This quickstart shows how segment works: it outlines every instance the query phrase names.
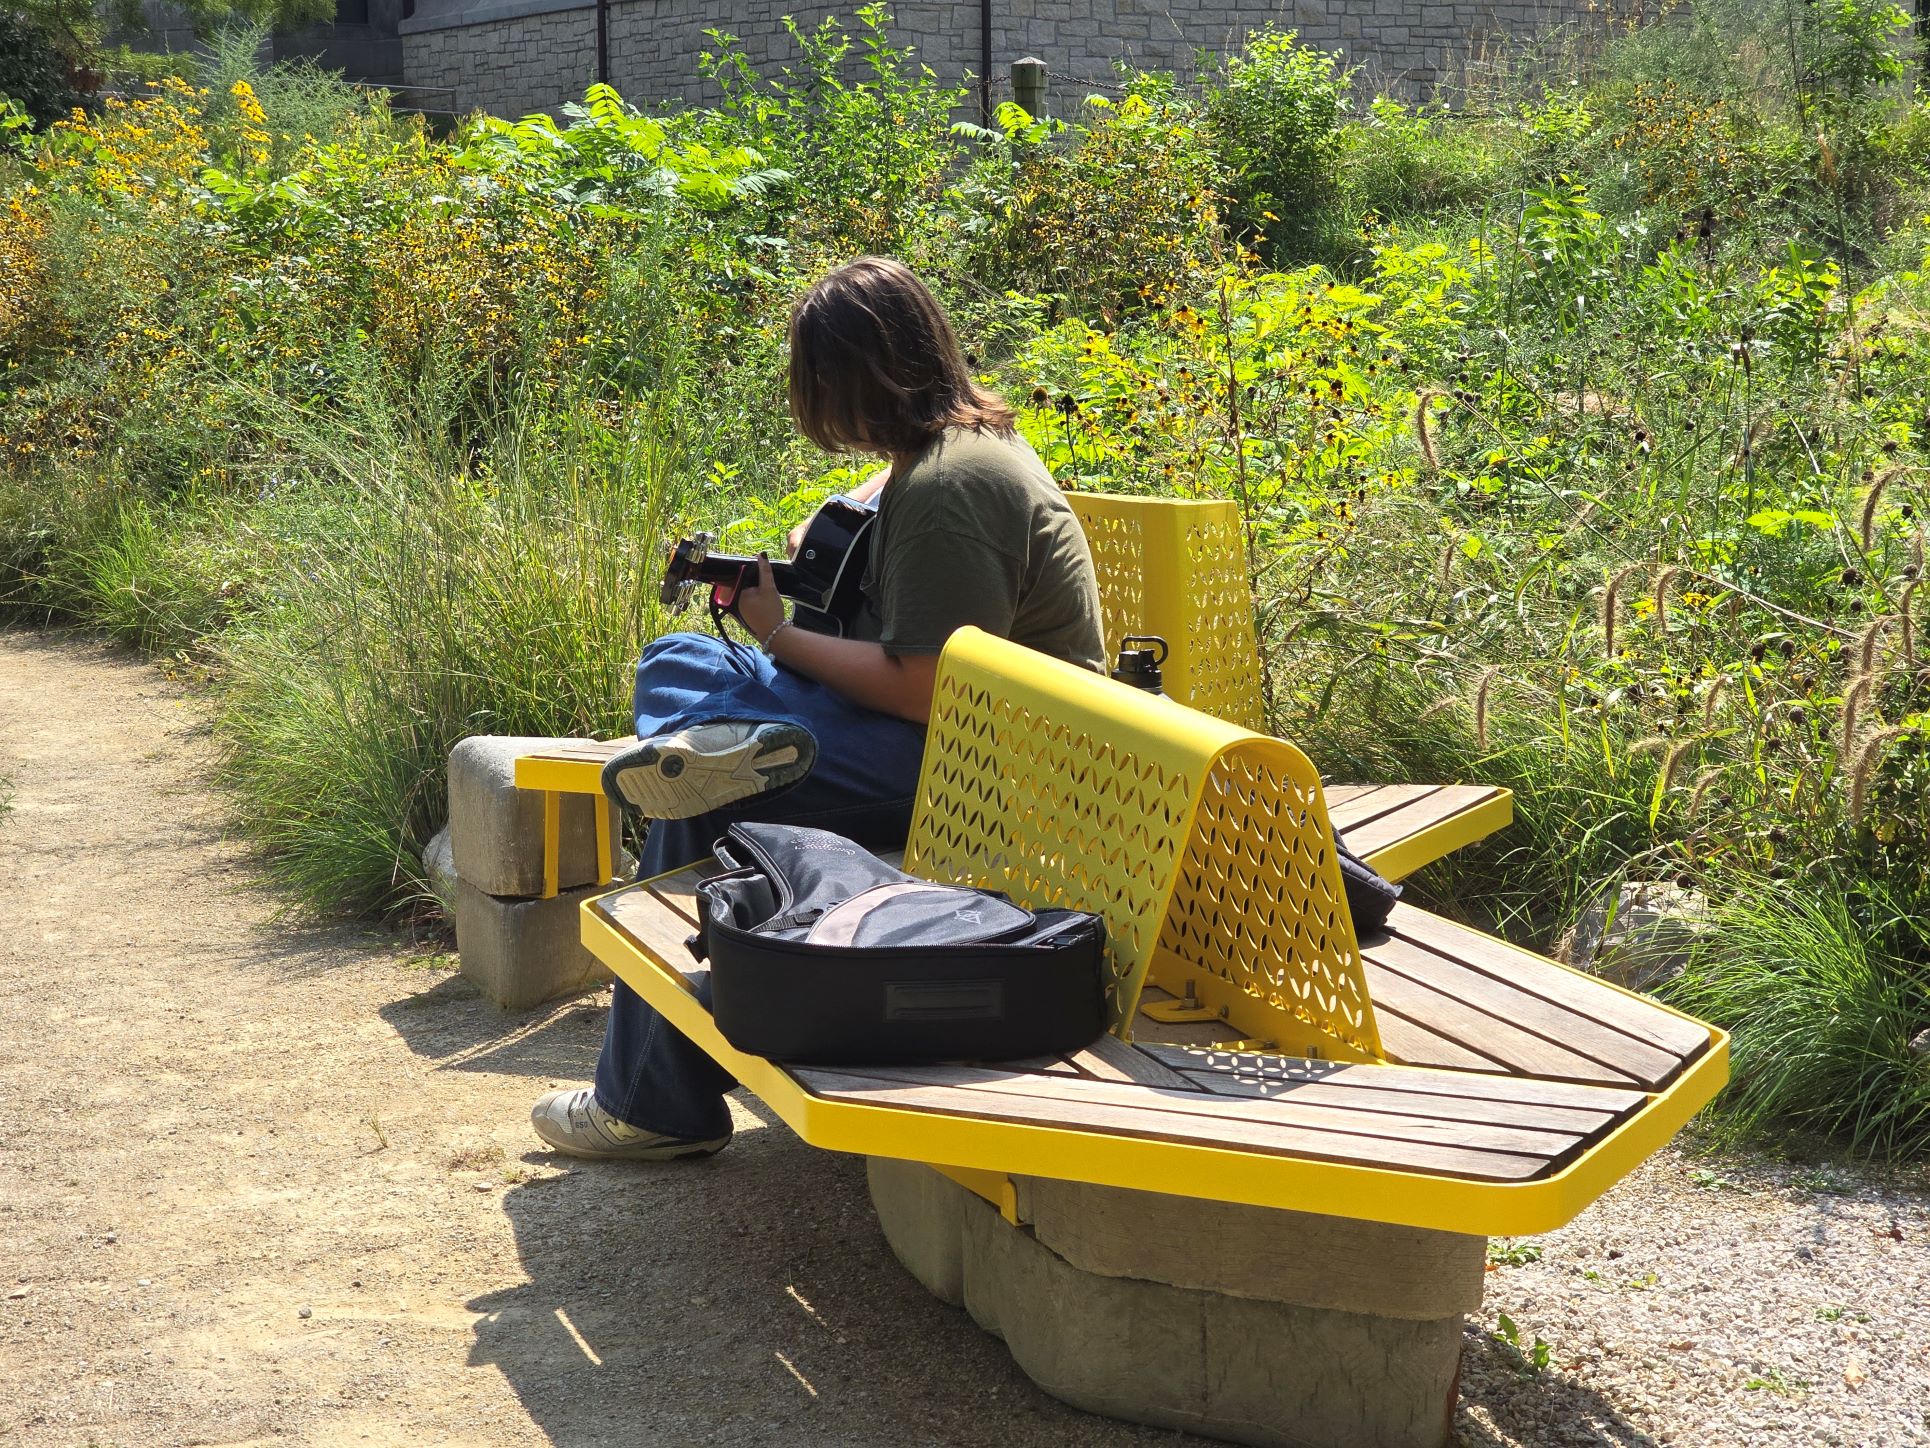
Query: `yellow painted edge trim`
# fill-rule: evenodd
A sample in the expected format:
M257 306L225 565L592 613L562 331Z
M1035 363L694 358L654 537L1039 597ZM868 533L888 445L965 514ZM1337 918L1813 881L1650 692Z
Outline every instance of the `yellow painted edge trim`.
M544 886L542 898L546 900L555 898L559 892L561 816L561 796L554 791L545 791L543 799L544 813Z
M1020 1225L1018 1213L1016 1186L1005 1173L977 1169L927 1163L935 1170L995 1206L1005 1221L1014 1226Z
M559 793L602 795L601 778L601 764L593 761L562 760L523 756L514 761L513 782L517 788L543 790Z
M1398 880L1465 847L1498 832L1512 823L1514 814L1512 791L1501 790L1498 796L1473 805L1428 828L1362 858L1388 880Z
M594 908L600 895L582 905L582 939L591 951L812 1145L826 1149L1011 1175L1029 1175L1482 1235L1532 1235L1564 1225L1668 1140L1728 1079L1728 1037L1708 1026L1711 1048L1676 1081L1561 1172L1535 1182L1504 1184L1241 1152L1227 1149L825 1100L811 1095L777 1063L738 1051L725 1041L681 974L656 962Z
M599 883L609 882L616 877L611 836L611 805L607 794L599 791L593 801L593 823L596 834L596 848Z

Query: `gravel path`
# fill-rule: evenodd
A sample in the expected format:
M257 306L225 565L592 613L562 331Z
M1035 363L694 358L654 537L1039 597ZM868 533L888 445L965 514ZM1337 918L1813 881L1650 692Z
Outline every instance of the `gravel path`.
M534 1094L588 1076L603 1009L596 996L511 1018L485 1005L440 961L380 933L279 923L207 784L213 754L197 702L143 663L101 645L42 634L0 633L0 775L16 785L0 847L0 1443L24 1445L468 1444L999 1445L1180 1445L1199 1441L1093 1418L1048 1399L961 1313L932 1300L894 1263L869 1213L859 1163L804 1147L753 1100L738 1099L739 1141L714 1162L660 1168L581 1166L535 1151L524 1116ZM1468 1327L1463 1444L1930 1444L1930 1217L1924 1183L1781 1165L1730 1165L1669 1152L1541 1248L1540 1260L1496 1268L1485 1313ZM1547 1370L1529 1375L1491 1336L1497 1310L1553 1345Z

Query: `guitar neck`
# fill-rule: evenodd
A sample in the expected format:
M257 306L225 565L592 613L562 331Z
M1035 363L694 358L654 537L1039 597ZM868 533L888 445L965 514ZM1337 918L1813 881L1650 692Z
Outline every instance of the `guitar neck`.
M699 582L707 584L737 584L741 578L747 584L756 580L758 559L749 556L711 553L691 569L690 576ZM770 560L774 582L780 594L794 597L798 580L797 570L790 562L783 560Z

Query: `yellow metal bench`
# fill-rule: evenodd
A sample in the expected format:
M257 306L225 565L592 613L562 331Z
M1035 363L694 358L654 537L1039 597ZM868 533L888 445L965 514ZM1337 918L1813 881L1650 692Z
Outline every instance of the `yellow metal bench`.
M1112 1040L1079 1059L973 1069L793 1070L737 1052L718 1033L691 990L683 941L693 926L695 871L614 891L585 904L584 940L603 961L816 1145L940 1164L964 1171L1039 1175L1486 1235L1544 1231L1568 1220L1679 1128L1726 1079L1723 1033L1651 1001L1412 907L1398 906L1385 932L1357 943L1344 904L1323 790L1295 748L966 629L945 651L906 869L998 888L1027 904L1068 904L1104 913L1110 929ZM1185 1002L1178 1016L1222 1038L1160 1045L1159 1003Z
M1192 1199L1203 1213L1265 1208L1299 1223L1338 1218L1375 1233L1423 1228L1420 1238L1346 1249L1395 1261L1426 1246L1545 1231L1567 1222L1661 1145L1726 1081L1727 1043L1722 1032L1653 1002L1413 907L1398 906L1384 931L1357 941L1338 874L1326 791L1294 746L1056 662L974 630L960 631L943 655L905 867L922 875L1003 889L1025 904L1092 908L1109 922L1111 1034L1067 1059L922 1067L792 1068L733 1049L699 1001L685 941L695 923L695 870L611 891L583 906L583 940L598 957L813 1145L872 1157L874 1195L899 1255L935 1289L968 1303L951 1250L921 1247L917 1214L951 1211L893 1163L924 1163L991 1205L1036 1255L1050 1216L1080 1215L1046 1188L1104 1189L1136 1203ZM1026 1290L1008 1286L998 1308L988 1287L974 1310L1053 1392L1104 1412L1218 1432L1250 1410L1140 1402L1159 1372L1137 1368L1129 1389L1098 1388L1052 1344L1068 1325L1027 1339ZM1376 856L1400 865L1402 811L1429 812L1438 842L1480 792L1359 789L1341 805ZM1359 1442L1438 1443L1377 1423ZM966 1223L980 1256L1022 1250ZM1027 1267L1086 1277L1049 1251ZM1382 1309L1349 1302L1336 1324ZM1421 1396L1444 1386L1438 1360ZM1325 1300L1303 1283L1291 1303ZM1160 1281L1191 1281L1188 1261Z

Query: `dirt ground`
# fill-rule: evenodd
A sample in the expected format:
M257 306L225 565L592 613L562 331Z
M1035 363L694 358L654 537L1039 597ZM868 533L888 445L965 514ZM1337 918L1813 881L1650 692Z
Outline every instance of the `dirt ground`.
M860 1163L804 1147L753 1100L737 1099L738 1142L715 1161L654 1167L574 1164L537 1150L525 1113L541 1090L587 1079L600 1038L603 1000L595 995L516 1017L495 1011L438 961L382 932L286 922L228 831L200 703L145 663L103 645L46 634L0 632L0 775L15 787L0 829L0 1444L41 1445L463 1444L1124 1445L1198 1441L1092 1418L1048 1399L960 1312L932 1300L891 1258L866 1204ZM1890 1375L1874 1414L1845 1416L1796 1392L1747 1390L1724 1356L1700 1379L1688 1355L1618 1331L1604 1301L1574 1305L1615 1370L1590 1381L1586 1358L1530 1382L1492 1345L1490 1320L1471 1324L1465 1443L1918 1442L1910 1389L1893 1376L1930 1370L1921 1304L1930 1291L1930 1226L1919 1197L1830 1198L1880 1275L1874 1291L1908 1320L1866 1327L1868 1376ZM1620 1231L1613 1273L1643 1269L1640 1186L1628 1208L1604 1202L1568 1232L1578 1262ZM1738 1202L1683 1187L1687 1166L1667 1156L1644 1174L1670 1187L1671 1237L1719 1230ZM1508 1268L1495 1302L1546 1306L1523 1329L1554 1322L1591 1271L1555 1278L1546 1262ZM1714 1394L1757 1412L1762 1433L1707 1429L1679 1401ZM1746 1317L1761 1291L1742 1280L1726 1327L1745 1355L1776 1327ZM1667 1382L1645 1367L1650 1346L1667 1361Z

